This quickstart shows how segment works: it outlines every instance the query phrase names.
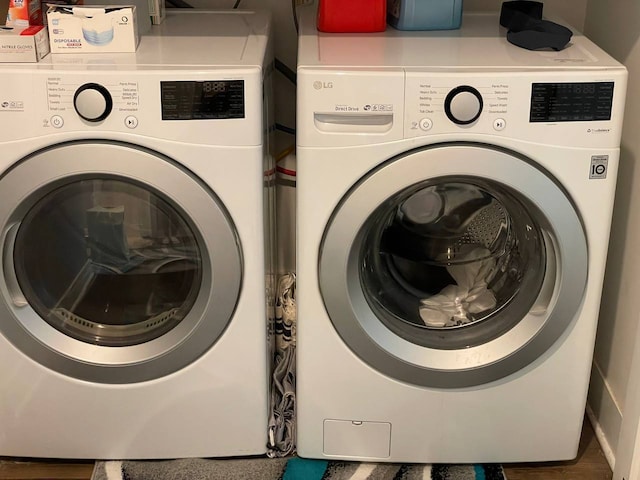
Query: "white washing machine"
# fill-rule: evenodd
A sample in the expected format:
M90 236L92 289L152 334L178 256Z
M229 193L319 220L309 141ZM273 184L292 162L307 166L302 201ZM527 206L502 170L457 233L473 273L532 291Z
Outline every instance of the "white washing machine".
M385 33L360 35L316 33L313 9L302 9L298 73L297 161L298 255L297 259L298 343L298 452L302 457L404 462L514 462L570 459L576 455L583 419L614 198L627 74L624 67L578 33L568 48L559 52L523 50L508 43L496 14L466 15L461 31L402 32L389 28Z
M38 64L0 65L0 229L2 236L0 299L0 456L109 459L231 456L265 453L268 412L268 348L266 294L271 260L272 177L266 138L271 64L268 15L261 12L170 12L164 23L142 38L136 54L50 55Z

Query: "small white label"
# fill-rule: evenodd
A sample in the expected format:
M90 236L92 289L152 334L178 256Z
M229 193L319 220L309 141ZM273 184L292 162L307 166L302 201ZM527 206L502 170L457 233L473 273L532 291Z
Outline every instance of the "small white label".
M592 179L605 179L607 175L608 160L609 156L607 155L592 155L591 160L589 178Z

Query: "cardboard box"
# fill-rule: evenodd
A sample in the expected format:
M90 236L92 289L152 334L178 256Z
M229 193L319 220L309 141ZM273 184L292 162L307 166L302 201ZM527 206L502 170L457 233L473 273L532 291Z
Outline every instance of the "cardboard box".
M24 63L30 63L37 62L43 58L48 54L50 49L47 28L43 26L33 26L31 27L22 27L4 28L0 29L0 62L5 63L9 62Z
M43 25L43 15L41 1L39 0L10 0L6 23L7 26L25 27L30 26L38 26Z
M50 5L47 12L47 21L49 30L51 53L94 53L98 52L121 53L135 52L139 41L138 30L136 18L136 9L134 5L125 6L93 5L76 6Z

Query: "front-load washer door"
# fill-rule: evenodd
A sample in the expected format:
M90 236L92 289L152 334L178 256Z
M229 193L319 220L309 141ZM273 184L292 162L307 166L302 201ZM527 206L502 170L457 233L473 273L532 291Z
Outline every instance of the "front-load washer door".
M390 160L364 177L347 193L334 212L326 228L319 252L319 280L322 297L331 321L342 339L363 361L388 376L417 385L447 388L471 386L494 381L517 371L538 358L557 341L576 316L584 294L588 271L587 243L581 220L569 196L552 177L529 160L512 152L483 145L455 143L414 150Z
M0 315L0 331L22 352L40 364L71 377L101 383L129 383L143 381L170 374L199 358L219 339L231 319L239 297L242 272L241 246L231 219L219 198L204 184L173 161L157 153L128 144L95 141L62 144L36 153L22 160L0 178L0 223L3 240Z

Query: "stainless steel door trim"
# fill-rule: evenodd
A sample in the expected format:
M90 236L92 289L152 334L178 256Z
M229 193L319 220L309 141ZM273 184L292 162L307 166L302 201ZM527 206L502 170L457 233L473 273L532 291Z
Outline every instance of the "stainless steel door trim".
M14 166L1 178L0 227L3 231L23 218L29 208L43 196L62 185L89 178L116 178L135 183L160 195L174 207L191 227L201 251L203 268L200 291L190 312L176 327L156 339L139 345L112 347L94 345L71 338L51 326L30 307L16 308L8 284L0 281L0 289L4 301L0 302L0 313L4 320L0 325L0 330L17 348L42 365L66 375L88 381L106 383L130 383L150 380L175 372L196 360L220 338L232 318L240 293L242 278L242 261L241 246L233 222L221 201L202 182L171 159L152 151L133 145L116 142L82 141L62 144L35 153ZM3 261L1 278L5 279L10 272L3 271L11 265Z
M355 185L337 207L326 229L319 253L319 283L325 307L334 326L345 343L365 362L388 376L417 385L448 388L472 386L497 380L517 371L535 360L551 347L574 320L582 302L588 271L587 243L580 217L567 194L549 174L536 167L532 161L512 152L477 144L443 144L413 151L396 157L370 173ZM458 175L498 183L520 196L532 209L532 214L546 233L548 254L553 256L556 268L550 268L546 275L555 277L556 284L550 299L548 285L538 297L537 304L545 297L550 304L545 313L531 312L506 333L484 344L464 349L447 350L423 347L394 334L377 318L367 302L360 284L359 260L366 220L380 204L393 195L425 179Z

